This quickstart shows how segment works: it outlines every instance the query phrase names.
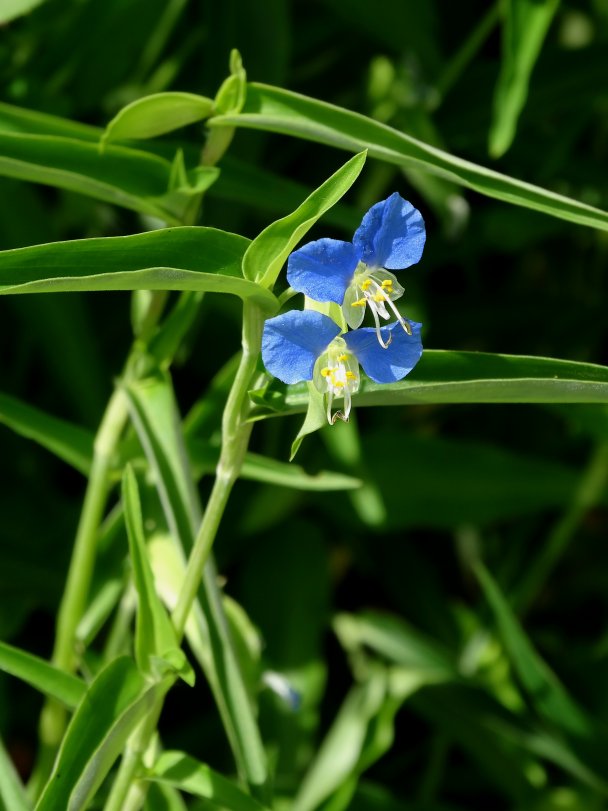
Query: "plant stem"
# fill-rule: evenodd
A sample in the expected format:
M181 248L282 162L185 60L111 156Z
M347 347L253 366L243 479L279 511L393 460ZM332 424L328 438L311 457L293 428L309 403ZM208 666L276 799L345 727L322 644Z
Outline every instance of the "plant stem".
M124 811L139 808L145 796L145 792L139 792L134 781L141 764L142 758L156 729L163 705L164 694L159 699L148 715L141 723L129 740L121 761L119 769L103 811Z
M260 350L263 315L256 305L246 302L243 306L242 356L224 410L222 424L222 449L211 494L189 558L183 583L172 618L179 642L183 637L187 620L197 596L203 574L232 488L239 474L247 448L252 427L246 420L249 408L248 401L248 392L251 380L255 373ZM137 811L143 803L145 792L135 783L142 756L149 746L160 716L164 699L163 695L139 728L133 734L122 760L104 811Z
M110 399L95 440L93 462L77 531L65 589L57 618L55 644L52 659L53 665L67 672L73 672L77 667L76 635L77 627L86 607L96 554L97 533L105 509L109 487L109 473L115 449L127 419L127 403L122 391L116 390ZM67 721L67 713L63 705L52 699L46 702L40 718L40 737L41 749L33 784L44 782L50 772L55 754L63 736Z
M182 638L189 613L195 600L205 566L232 488L239 475L253 425L244 420L248 406L247 392L255 371L260 349L263 316L256 305L245 301L243 318L242 353L238 369L228 397L222 420L222 448L213 487L188 563L184 581L172 618L178 638Z

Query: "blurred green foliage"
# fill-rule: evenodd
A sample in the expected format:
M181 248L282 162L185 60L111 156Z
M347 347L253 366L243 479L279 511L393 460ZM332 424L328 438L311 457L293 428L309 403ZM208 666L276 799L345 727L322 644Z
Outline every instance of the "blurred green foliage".
M460 405L360 409L354 426L328 428L302 445L297 462L310 474L330 469L364 480L363 488L326 493L239 481L215 549L226 592L243 606L262 637L243 632L239 653L253 673L281 673L302 696L299 710L267 686L258 694L261 729L270 754L278 798L296 798L296 810L447 811L598 811L607 807L608 675L607 414L605 405ZM175 90L215 97L233 47L239 48L249 77L346 107L469 160L606 210L608 141L608 4L603 0L444 3L407 0L208 1L166 0L49 0L3 27L0 42L0 101L103 128L122 106L148 93ZM425 324L424 346L607 362L608 235L471 193L418 168L403 169L370 158L358 184L310 233L348 239L367 207L396 189L425 213L428 237L423 261L407 278L407 314ZM4 297L0 303L2 393L94 432L130 345L129 296L124 292ZM47 658L84 487L82 477L42 447L1 428L0 638ZM327 145L239 129L205 200L201 222L251 237L288 212L329 175L343 157ZM145 230L159 211L116 206L69 190L1 177L0 249L85 237L122 236ZM193 439L217 445L223 381L214 377L238 349L239 303L234 297L207 295L173 366L174 386ZM199 679L195 701L184 684L171 693L160 726L166 746L182 748L226 774L234 768L210 692ZM7 748L23 776L31 770L40 702L28 686L0 676L0 728ZM252 449L286 462L300 415L256 425ZM204 127L197 123L148 145L162 179L178 145L187 157L199 151ZM94 591L125 577L126 535L109 530ZM533 32L515 36L527 13L546 16ZM77 432L81 471L89 434ZM146 174L150 199L157 196L156 180ZM15 427L2 407L0 421Z

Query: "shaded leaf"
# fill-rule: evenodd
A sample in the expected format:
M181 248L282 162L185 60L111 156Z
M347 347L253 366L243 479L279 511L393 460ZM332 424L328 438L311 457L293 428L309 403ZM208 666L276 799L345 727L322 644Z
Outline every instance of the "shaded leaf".
M26 796L25 789L9 756L5 749L1 737L0 739L0 804L8 811L31 811L31 806Z
M489 135L489 151L492 156L499 157L507 151L515 136L518 120L527 98L530 76L541 50L546 34L559 5L559 0L507 0L501 4L504 16L503 25L503 40L501 69L495 90L493 118Z
M87 430L64 420L51 416L40 410L8 395L0 394L0 422L19 434L36 442L85 475L89 473L93 452L93 434Z
M511 662L516 671L534 706L541 716L568 732L588 738L592 731L592 721L587 715L573 700L555 675L535 650L501 592L497 584L486 568L479 561L473 568L498 623L503 641Z
M3 642L0 642L0 670L5 672L22 680L46 695L56 699L70 708L76 707L83 697L86 691L86 686L82 680L57 668L40 658Z

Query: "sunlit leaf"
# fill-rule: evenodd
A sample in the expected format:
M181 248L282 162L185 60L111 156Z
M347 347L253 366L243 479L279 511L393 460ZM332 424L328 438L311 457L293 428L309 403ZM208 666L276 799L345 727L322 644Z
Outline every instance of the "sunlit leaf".
M122 109L108 124L101 143L122 139L147 139L172 131L208 117L213 109L213 101L203 96L182 92L164 92L137 99Z
M183 290L231 293L243 298L248 298L271 310L276 309L276 299L269 291L240 277L240 263L248 242L242 237L211 228L180 227L127 236L88 239L52 243L0 252L0 294L17 293L154 289L159 290Z
M430 146L394 129L343 108L285 90L265 85L249 83L246 103L240 114L218 117L210 121L210 126L248 127L282 133L357 152L367 148L369 155L399 166L417 168L439 174L454 182L491 197L546 213L573 222L608 231L608 213L583 203L499 173Z

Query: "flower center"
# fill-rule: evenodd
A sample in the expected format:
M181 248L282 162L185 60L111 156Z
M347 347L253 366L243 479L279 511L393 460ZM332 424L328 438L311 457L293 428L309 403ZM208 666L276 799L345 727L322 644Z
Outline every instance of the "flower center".
M357 329L362 323L366 306L370 309L374 320L378 341L383 348L387 348L391 340L391 336L386 343L381 335L380 318L387 320L391 317L387 307L393 312L403 329L408 335L412 335L411 326L400 314L393 302L404 294L404 289L393 274L383 268L371 267L360 261L358 264L346 293L342 307L343 313L348 325L353 329Z
M349 350L343 338L337 336L327 348L326 352L319 357L316 363L313 376L314 383L318 390L327 394L327 419L330 424L334 424L338 418L348 422L352 404L352 395L358 391L360 383L359 366L357 359ZM344 406L343 411L338 410L332 416L332 405L335 397L344 397Z

